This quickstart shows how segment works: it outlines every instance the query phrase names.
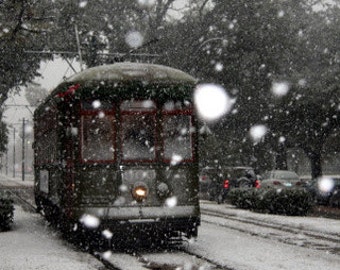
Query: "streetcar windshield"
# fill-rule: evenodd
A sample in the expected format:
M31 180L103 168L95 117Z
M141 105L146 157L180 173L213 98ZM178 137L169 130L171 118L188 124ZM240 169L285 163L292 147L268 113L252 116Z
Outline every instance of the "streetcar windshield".
M82 161L114 161L118 150L123 161L156 161L157 152L158 150L161 161L170 163L187 162L193 160L193 149L192 134L194 130L192 120L192 108L191 104L168 102L162 106L161 113L157 113L157 107L155 102L150 100L126 100L119 105L120 112L120 116L116 115L112 105L97 101L91 102L84 102L82 105L82 148ZM120 125L118 129L114 122L120 118Z
M127 114L122 116L122 138L123 140L122 145L123 159L128 160L139 160L144 159L151 160L155 158L155 150L154 146L155 136L155 120L154 115L146 114L141 114L137 113L135 114Z
M156 106L154 102L149 100L137 101L132 100L130 101L124 101L120 107L122 115L121 117L122 127L122 151L124 160L151 160L155 159L155 118Z

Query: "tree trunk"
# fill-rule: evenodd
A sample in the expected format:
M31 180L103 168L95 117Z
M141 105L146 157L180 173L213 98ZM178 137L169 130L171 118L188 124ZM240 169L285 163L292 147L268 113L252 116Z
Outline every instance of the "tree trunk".
M275 165L275 169L280 170L288 170L287 159L287 155L286 148L284 144L280 144L278 148L278 151L276 157Z
M320 177L322 174L322 162L321 151L309 151L307 154L308 158L310 159L311 165L311 173L312 179L314 179Z

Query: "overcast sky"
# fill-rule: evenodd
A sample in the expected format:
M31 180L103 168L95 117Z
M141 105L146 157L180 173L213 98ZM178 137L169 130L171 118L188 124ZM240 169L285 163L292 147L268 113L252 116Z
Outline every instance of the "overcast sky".
M68 77L74 74L73 70L69 66L66 61L56 58L54 61L42 62L41 67L39 71L43 76L35 80L35 82L41 84L41 88L42 87L49 91L56 87L60 83L61 83L64 77ZM22 90L20 94L21 95L12 93L4 104L8 105L4 113L6 123L19 125L22 121L23 118L28 119L32 119L32 113L35 108L28 108L21 105L29 105L26 99L24 96L25 90ZM78 72L80 71L79 65L74 65L75 70ZM18 106L12 106L16 104Z

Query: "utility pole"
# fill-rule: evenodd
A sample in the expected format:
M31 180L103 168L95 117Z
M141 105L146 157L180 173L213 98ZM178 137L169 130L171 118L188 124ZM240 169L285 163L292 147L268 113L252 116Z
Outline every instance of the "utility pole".
M82 65L83 67L82 55L80 43L79 34L77 24L75 24L75 32L77 45L78 51L79 60L80 64L81 72L83 69Z
M8 174L8 147L6 150L6 177Z
M26 180L25 179L25 125L26 121L24 117L23 119L22 130L22 181Z
M15 137L16 130L17 129L13 128L14 132L13 136L14 140L13 149L13 178L15 178L15 167L16 157L15 159L16 151L15 145L16 135Z

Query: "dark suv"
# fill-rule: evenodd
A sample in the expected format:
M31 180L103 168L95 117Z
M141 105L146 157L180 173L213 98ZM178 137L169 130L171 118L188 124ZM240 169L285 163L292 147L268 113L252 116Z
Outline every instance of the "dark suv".
M242 166L238 167L217 167L219 168L207 167L202 169L200 177L200 190L202 197L210 200L214 200L221 204L225 200L227 195L230 188L238 187L251 188L251 187L258 188L260 187L260 183L252 167L245 167Z

